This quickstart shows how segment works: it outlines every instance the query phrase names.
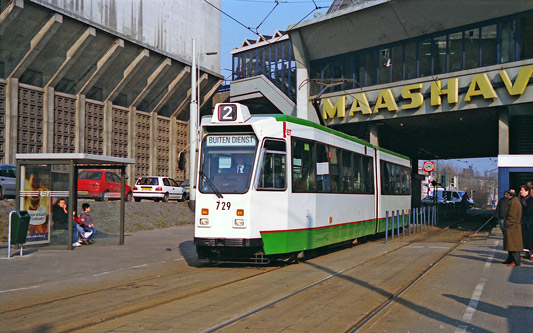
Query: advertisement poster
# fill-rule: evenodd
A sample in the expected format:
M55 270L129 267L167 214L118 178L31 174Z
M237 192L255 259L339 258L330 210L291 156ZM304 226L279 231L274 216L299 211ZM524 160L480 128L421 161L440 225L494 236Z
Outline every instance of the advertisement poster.
M30 166L23 167L21 175L23 180L21 183L22 188L20 194L21 206L21 210L27 210L30 216L30 220L26 242L31 243L50 243L51 198L49 189L51 185L51 170L50 166Z

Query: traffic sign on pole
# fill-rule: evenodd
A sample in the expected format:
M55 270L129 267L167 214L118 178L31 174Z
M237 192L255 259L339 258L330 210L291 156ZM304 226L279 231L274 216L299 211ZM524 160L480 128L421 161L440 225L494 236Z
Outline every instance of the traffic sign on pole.
M433 161L425 161L423 165L423 170L427 172L433 172L434 170L435 165Z

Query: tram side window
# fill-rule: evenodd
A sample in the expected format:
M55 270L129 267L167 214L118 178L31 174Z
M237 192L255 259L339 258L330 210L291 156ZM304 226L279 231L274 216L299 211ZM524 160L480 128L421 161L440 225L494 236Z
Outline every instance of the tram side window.
M326 145L318 143L316 143L316 175L316 184L317 192L330 192L331 188L330 183L330 168L328 156L328 150Z
M381 169L381 190L382 194L396 195L399 194L411 194L410 181L410 172L409 168L385 161L381 161L380 165Z
M355 193L364 194L370 194L374 193L373 172L373 159L370 157L357 154L353 154L353 162Z
M294 138L292 140L292 186L294 192L316 192L316 176L314 152L315 143L311 141Z
M342 150L342 185L343 193L355 193L356 177L352 163L353 158L352 158L354 154L346 150Z
M265 190L286 190L286 147L285 142L276 140L266 140L263 146L264 151L263 161L259 178L258 189Z

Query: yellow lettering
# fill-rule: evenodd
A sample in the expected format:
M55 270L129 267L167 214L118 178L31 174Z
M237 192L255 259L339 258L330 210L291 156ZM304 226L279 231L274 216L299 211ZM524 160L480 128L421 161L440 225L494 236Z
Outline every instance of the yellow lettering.
M323 119L328 119L328 116L333 119L337 113L337 117L345 118L345 96L339 96L336 101L334 106L329 99L324 99L323 102Z
M472 96L478 96L482 95L484 99L493 98L497 98L496 92L495 92L489 79L486 73L475 74L467 92L464 99L466 101L470 101Z
M500 70L499 72L502 79L510 95L522 95L527 87L529 80L533 73L533 65L525 66L521 68L515 80L514 85L511 81L508 75L505 70Z
M449 104L458 103L458 78L451 78L447 80L447 89L441 89L441 81L432 81L431 84L431 98L430 96L432 106L437 106L442 104L441 95L447 94L447 100Z
M378 113L380 108L387 108L389 112L390 111L398 111L399 109L390 90L391 89L385 89L381 90L379 95L376 101L376 104L373 111L374 113Z
M402 109L407 109L418 108L422 106L424 101L422 93L419 93L422 88L422 84L420 83L416 84L408 85L402 88L401 94L402 98L406 99L410 99L411 101L410 103L402 105ZM419 92L413 92L410 90L415 90L416 88Z
M356 94L355 95L354 100L350 110L350 116L353 117L355 112L360 112L363 114L369 114L373 113L369 105L366 95L363 93L358 93Z

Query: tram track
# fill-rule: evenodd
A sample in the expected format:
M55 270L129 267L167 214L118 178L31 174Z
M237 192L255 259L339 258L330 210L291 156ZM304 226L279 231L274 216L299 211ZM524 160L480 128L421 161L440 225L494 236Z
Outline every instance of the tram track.
M430 234L426 234L392 250L371 258L339 271L282 297L260 306L252 310L212 327L204 332L212 332L217 331L240 321L248 317L258 313L277 304L320 285L329 280L346 273L354 269L365 265L371 263L381 257L386 256L412 245L444 232L460 224L460 220L458 222ZM462 239L457 242L448 250L413 279L383 302L375 307L366 315L348 330L345 332L356 332L369 321L385 309L396 300L405 292L421 279L434 267L458 247L473 237L490 222L493 217L491 217L477 230L467 237L467 239Z
M260 272L249 274L250 270L245 269L246 274L237 278L228 278L215 284L205 284L195 289L175 294L171 297L162 297L169 290L145 296L137 297L140 301L133 306L125 307L108 312L103 316L88 318L67 324L63 323L57 326L52 326L58 331L69 332L92 327L97 328L99 324L138 313L176 302L181 302L194 297L199 297L209 292L259 277L280 269L285 266L278 266L274 267L262 267ZM179 271L147 278L138 279L108 287L95 289L90 291L46 301L1 312L0 317L12 314L19 315L26 313L31 313L44 307L67 307L71 304L82 302L88 298L105 298L110 295L121 295L125 291L145 286L164 285L180 277L186 270ZM349 267L338 271L275 300L233 318L213 327L209 331L221 329L283 301L293 297L317 286L335 277L361 266L368 264L377 259L390 254L444 232L454 226L449 226L434 232L426 233L412 240L393 249L367 259ZM203 273L207 273L205 269L216 269L217 274L221 272L221 267L202 267ZM127 302L129 304L136 303L136 298ZM389 302L394 301L390 298Z

